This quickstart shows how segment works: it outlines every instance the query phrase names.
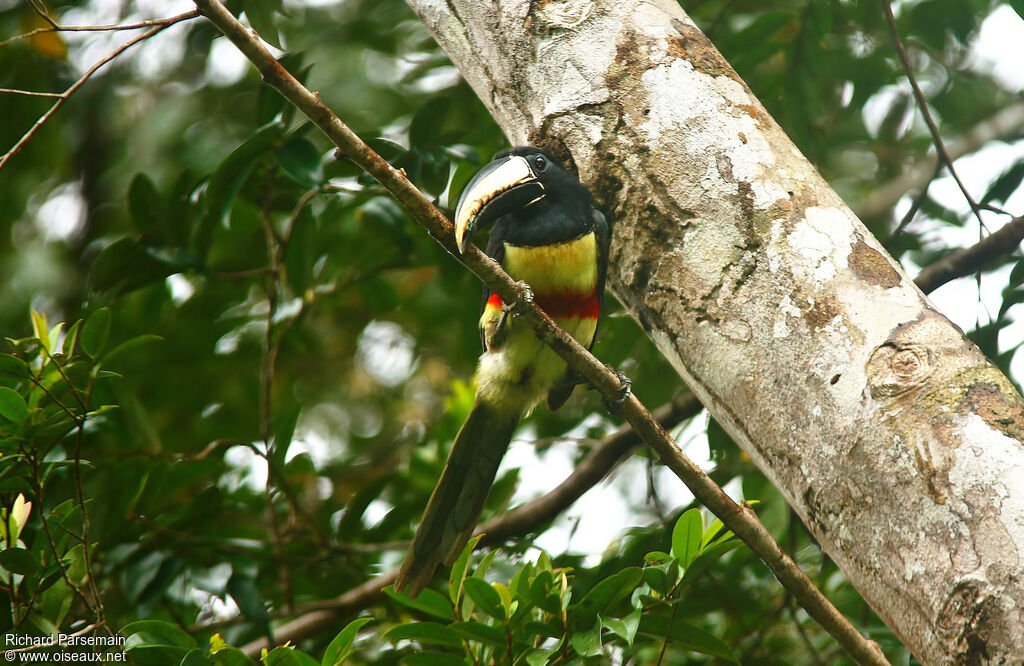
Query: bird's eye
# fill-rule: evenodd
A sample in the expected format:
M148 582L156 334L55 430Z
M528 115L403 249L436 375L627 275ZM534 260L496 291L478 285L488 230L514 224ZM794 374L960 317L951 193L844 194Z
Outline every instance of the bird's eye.
M547 169L548 163L547 159L543 155L538 155L533 158L533 165L537 171L543 171Z

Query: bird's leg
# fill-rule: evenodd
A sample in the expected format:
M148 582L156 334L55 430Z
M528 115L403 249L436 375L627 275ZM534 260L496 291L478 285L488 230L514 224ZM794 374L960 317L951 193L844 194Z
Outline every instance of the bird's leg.
M518 281L517 284L520 288L520 292L516 299L511 303L503 303L501 315L490 338L490 346L494 347L498 347L502 346L507 337L507 322L509 316L518 316L526 306L533 302L534 298L533 292L527 283L523 281Z
M631 394L631 380L622 372L617 370L610 365L606 364L607 368L615 373L620 382L619 397L613 400L602 398L606 409L611 414L617 417L621 412L621 408Z

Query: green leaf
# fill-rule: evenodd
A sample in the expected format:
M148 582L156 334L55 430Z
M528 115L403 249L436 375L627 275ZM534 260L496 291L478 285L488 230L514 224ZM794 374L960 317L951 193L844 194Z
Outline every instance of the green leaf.
M466 666L466 660L454 654L441 652L416 652L402 657L399 663L408 666Z
M297 650L291 646L280 646L270 651L263 659L265 666L320 666L314 659L304 652Z
M1018 14L1018 16L1024 19L1024 0L1008 0L1008 3L1013 10Z
M680 565L685 568L689 566L699 551L703 534L703 519L699 509L694 508L683 513L677 521L673 529L671 554L679 559Z
M397 602L408 607L418 610L427 614L450 622L455 619L454 609L450 601L439 593L430 589L422 589L418 596L413 598L396 591L392 585L383 589L386 594Z
M187 652L182 659L179 666L211 666L212 662L207 654L205 650L197 648Z
M460 555L452 566L450 571L449 582L449 598L454 603L458 603L462 595L463 585L467 572L471 554L480 540L480 536L474 536L468 542Z
M129 211L135 228L141 233L146 233L159 226L164 208L164 203L157 188L151 179L145 173L139 172L133 179L129 187L128 196Z
M280 50L282 47L278 30L274 22L274 11L281 9L280 0L246 0L244 7L244 12L250 23L262 39Z
M321 153L312 142L304 137L293 137L284 143L275 153L275 158L282 171L303 187L312 188L319 183L318 173L321 162Z
M729 647L720 639L700 628L679 620L673 620L671 611L660 611L655 613L649 612L642 615L639 624L639 633L656 638L668 641L691 651L709 655L736 663L740 663Z
M93 312L86 320L81 333L81 349L92 358L97 357L106 347L111 326L111 312L109 307L102 307Z
M119 344L112 349L104 356L103 361L107 364L123 354L143 345L163 340L162 336L151 334L143 334L129 339Z
M465 578L464 585L465 590L468 595L484 612L492 617L502 619L505 617L500 594L489 584L483 580L473 577Z
M236 602L243 616L258 623L266 623L268 619L267 611L261 594L258 587L251 577L236 571L231 574L226 585L226 591Z
M19 424L23 424L28 417L28 407L23 397L16 390L2 385L0 388L0 415L12 422Z
M31 315L33 334L40 342L44 349L51 351L50 341L48 334L48 324L44 315L32 309Z
M450 106L450 99L446 96L438 96L424 104L415 114L410 124L409 135L410 145L415 148L437 145L444 142L439 135Z
M18 358L8 354L0 354L0 374L4 374L13 375L19 377L28 377L30 373L29 367L25 362Z
M689 567L687 567L683 576L683 587L687 586L708 570L726 553L744 544L739 539L730 539L723 541L714 543L701 552L694 560Z
M220 666L256 666L257 662L240 650L236 648L228 646L221 649L211 655L212 661Z
M601 627L599 623L595 623L593 627L584 631L574 632L570 638L570 643L575 651L582 657L595 657L603 654L603 649L601 639Z
M316 255L315 243L317 231L316 220L309 206L305 206L295 218L284 257L287 281L293 292L300 297L305 293L311 281Z
M24 548L16 547L11 547L0 552L0 566L10 572L25 575L30 575L38 571L40 567L40 563L32 553L32 552Z
M443 624L432 622L413 622L395 626L386 632L383 637L388 640L395 642L402 640L411 640L426 644L432 644L450 647L461 647L461 641L459 636Z
M328 646L321 661L321 666L335 666L344 662L351 649L358 632L363 626L372 621L373 618L365 617L350 621L335 637Z
M126 637L137 634L142 638L144 643L150 645L172 646L190 649L197 646L196 641L187 633L179 627L167 622L156 620L141 620L127 624L121 629L120 634Z
M980 201L981 205L997 202L1004 203L1019 188L1024 177L1024 160L1020 160L1015 163L998 177L991 185Z
M642 609L636 608L622 619L610 618L599 618L602 626L609 629L612 633L621 638L631 647L638 629L642 613Z
M630 594L640 583L643 577L643 571L637 567L628 567L597 583L573 608L573 626L583 625L588 626L597 621L598 615L604 613L606 609Z
M455 622L448 626L453 632L467 639L482 643L494 645L505 645L507 638L504 629L496 626L486 624L476 621L464 621L462 622Z
M205 212L204 217L196 231L195 244L196 252L200 258L205 258L209 250L213 232L217 225L226 225L232 205L254 165L263 156L281 141L283 134L283 127L277 123L271 123L263 127L229 154L219 165L211 177L204 196Z

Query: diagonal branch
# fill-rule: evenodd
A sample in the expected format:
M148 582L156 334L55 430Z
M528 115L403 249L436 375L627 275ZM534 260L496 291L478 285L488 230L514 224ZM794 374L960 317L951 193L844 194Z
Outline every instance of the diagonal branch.
M923 269L915 278L915 282L923 292L929 293L946 283L973 273L990 261L1013 252L1024 239L1024 216L1014 219L973 246L955 251Z
M252 33L248 30L217 0L196 0L196 4L207 18L256 66L265 80L308 117L339 147L338 154L349 159L381 183L434 239L475 274L505 302L521 301L522 285L512 280L499 265L473 245L461 256L454 241L452 224L404 175L376 153L321 101L318 95L309 91L282 66ZM621 405L621 413L642 439L687 486L697 499L713 513L757 554L801 606L861 664L889 664L878 644L868 640L835 608L776 541L750 508L739 505L692 461L688 459L635 395L630 394ZM628 387L619 376L564 331L534 303L528 303L519 316L534 329L535 334L564 359L572 370L588 381L609 400L616 401Z

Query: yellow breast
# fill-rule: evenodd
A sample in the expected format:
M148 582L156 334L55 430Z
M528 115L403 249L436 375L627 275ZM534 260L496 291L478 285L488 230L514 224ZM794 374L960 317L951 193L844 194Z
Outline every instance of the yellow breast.
M589 293L594 289L597 283L597 247L595 234L591 232L568 242L544 246L516 246L505 243L503 264L507 272L516 279L526 281L536 293L566 292Z

